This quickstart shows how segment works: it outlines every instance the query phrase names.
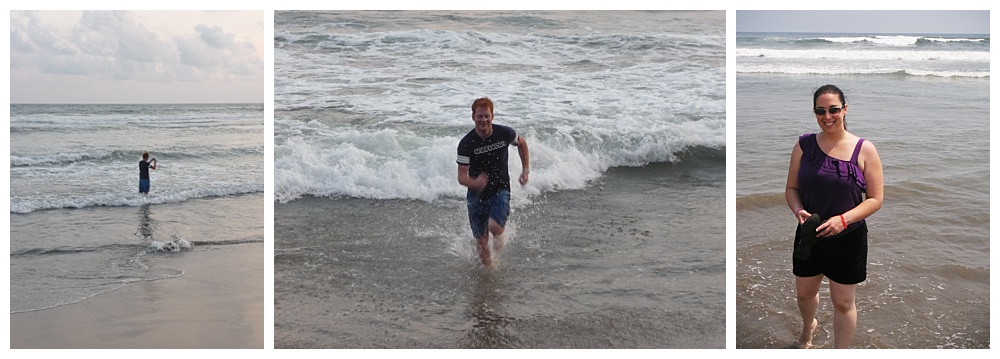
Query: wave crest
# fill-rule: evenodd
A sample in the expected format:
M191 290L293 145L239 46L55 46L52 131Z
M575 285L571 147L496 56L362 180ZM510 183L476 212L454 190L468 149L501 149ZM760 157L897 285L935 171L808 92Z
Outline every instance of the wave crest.
M305 196L335 197L340 196L380 199L410 199L433 201L443 197L462 197L467 190L457 183L456 147L460 137L426 137L408 130L386 129L366 132L357 129L339 130L325 129L326 136L318 139L295 136L276 144L274 170L276 201L283 203ZM520 133L527 138L532 168L528 185L524 187L516 185L520 162L516 147L510 147L508 160L513 187L531 196L550 191L584 188L611 167L638 166L656 162L678 162L694 148L725 148L725 123L723 119L701 119L672 124L647 124L645 128L603 127L583 124L530 128ZM309 123L313 127L324 125Z

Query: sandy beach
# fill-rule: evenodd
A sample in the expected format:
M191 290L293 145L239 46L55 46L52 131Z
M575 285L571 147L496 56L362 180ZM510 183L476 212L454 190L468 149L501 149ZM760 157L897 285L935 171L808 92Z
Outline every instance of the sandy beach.
M39 311L10 314L10 345L12 349L27 348L264 348L264 243L248 243L236 245L207 245L196 247L194 251L177 253L170 260L172 266L185 268L185 274L177 278L133 283L113 292L92 297L78 303Z

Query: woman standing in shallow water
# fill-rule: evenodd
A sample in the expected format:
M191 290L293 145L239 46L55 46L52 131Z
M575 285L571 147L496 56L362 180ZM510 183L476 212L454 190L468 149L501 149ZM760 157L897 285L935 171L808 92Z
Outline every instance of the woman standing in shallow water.
M834 85L826 85L816 90L813 99L813 109L821 132L801 136L792 151L785 192L786 201L801 227L811 215L817 214L823 222L816 229L815 237L819 239L809 249L807 256L793 255L793 273L795 277L798 307L802 318L802 330L795 346L802 348L812 348L812 337L819 324L815 314L819 304L819 290L824 276L829 279L830 293L834 309L835 348L848 348L857 323L855 297L856 285L866 279L867 249L867 228L865 219L880 209L883 201L883 175L881 162L874 144L848 132L845 121L848 107L844 93ZM808 239L796 232L795 247L800 247Z

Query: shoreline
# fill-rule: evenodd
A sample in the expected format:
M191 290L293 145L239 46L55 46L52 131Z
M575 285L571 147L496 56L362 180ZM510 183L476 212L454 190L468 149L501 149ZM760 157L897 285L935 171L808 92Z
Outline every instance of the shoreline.
M179 278L131 283L118 290L88 298L80 302L37 311L10 314L10 348L109 348L161 349L176 348L264 348L264 243L259 243L219 246L205 245L169 258L169 266L183 269L185 273ZM161 259L155 265L165 265Z

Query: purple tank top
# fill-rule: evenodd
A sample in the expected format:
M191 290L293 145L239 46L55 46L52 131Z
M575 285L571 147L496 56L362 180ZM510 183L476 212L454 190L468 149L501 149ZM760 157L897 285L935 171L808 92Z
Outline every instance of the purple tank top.
M858 164L858 158L864 139L859 139L849 162L831 157L821 150L816 139L816 134L806 134L799 137L799 143L802 153L798 175L798 181L800 197L805 210L819 215L823 220L842 214L854 208L864 200L864 193L866 189L866 183L864 175ZM848 233L864 224L864 220L849 225L846 230L834 237Z

